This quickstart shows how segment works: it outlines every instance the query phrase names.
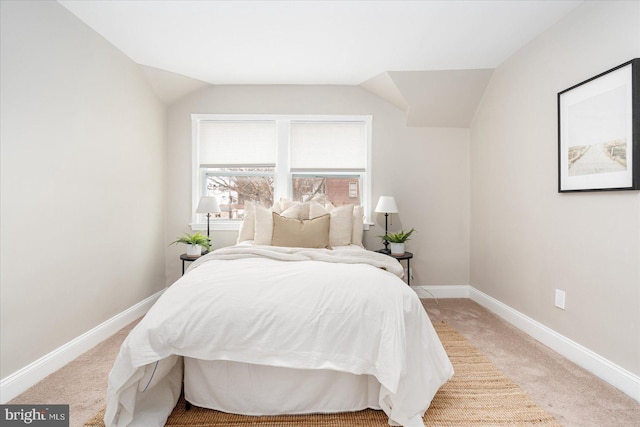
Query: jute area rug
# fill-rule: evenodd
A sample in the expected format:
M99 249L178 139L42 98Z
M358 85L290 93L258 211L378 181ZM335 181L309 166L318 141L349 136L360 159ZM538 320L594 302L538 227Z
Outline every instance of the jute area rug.
M438 391L423 419L425 426L457 427L532 426L561 426L557 421L528 398L520 388L508 378L460 334L444 322L433 324L454 366L455 376ZM185 411L185 401L181 398L168 419L165 426L178 427L230 427L234 426L273 427L388 427L388 419L383 411L367 410L349 413L252 417L237 415L196 407ZM104 409L86 423L84 427L103 427Z

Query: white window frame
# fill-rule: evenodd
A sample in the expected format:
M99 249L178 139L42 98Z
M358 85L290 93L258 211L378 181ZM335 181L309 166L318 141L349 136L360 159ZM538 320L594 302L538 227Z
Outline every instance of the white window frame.
M365 124L366 130L366 169L362 171L345 170L341 173L360 174L361 185L360 204L364 207L365 219L365 230L371 223L372 213L371 198L372 190L371 185L372 163L372 115L306 115L234 114L192 114L192 206L191 211L192 215L191 226L192 230L207 230L206 216L195 212L202 193L203 177L204 172L200 169L199 154L199 126L201 122L208 121L275 121L277 129L277 149L275 171L274 200L292 197L291 176L303 171L291 171L289 157L289 134L290 124L297 121L316 122L361 122ZM230 219L211 219L211 230L239 230L241 221ZM341 172L328 170L304 171L304 173L315 172L322 175L339 174Z

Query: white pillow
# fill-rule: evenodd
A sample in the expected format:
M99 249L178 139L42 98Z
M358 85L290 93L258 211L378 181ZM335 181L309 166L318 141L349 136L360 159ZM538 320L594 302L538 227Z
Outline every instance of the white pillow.
M301 204L300 214L298 219L302 220L306 220L310 219L310 206L311 202L305 202Z
M356 206L353 210L353 218L352 231L351 244L359 246L364 248L362 241L363 240L364 210L362 206Z
M295 204L299 203L301 202L296 202L290 199L284 198L280 198L279 203L281 213L282 212L286 211L288 208Z
M273 225L272 210L259 206L255 206L255 231L253 240L255 245L271 245L273 229Z
M241 224L237 241L238 244L243 241L252 240L254 239L255 229L255 211L256 211L254 202L248 201L244 205L245 211L244 218Z
M363 229L363 207L359 206L355 208L352 204L341 206L336 208L330 203L323 205L312 201L309 206L309 220L329 213L331 215L330 230L330 246L345 246L350 244L354 244L362 247Z
M330 219L329 240L331 246L343 246L350 245L352 240L353 216L354 204L348 204L350 205L339 206L330 211Z
M321 216L326 214L330 212L322 205L316 202L310 202L309 205L309 219L313 219L320 216Z
M301 219L302 208L302 204L299 202L295 202L292 204L288 205L288 207L282 211L279 215L286 218L295 219Z

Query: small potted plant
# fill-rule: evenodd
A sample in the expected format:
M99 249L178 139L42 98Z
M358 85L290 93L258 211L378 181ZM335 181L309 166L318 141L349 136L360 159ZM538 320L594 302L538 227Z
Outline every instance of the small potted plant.
M391 255L403 255L405 252L405 243L416 229L413 228L406 232L402 230L398 233L390 233L383 236L380 236L384 242L388 242L391 247Z
M175 241L170 244L182 243L187 244L187 256L199 257L202 253L202 248L204 248L208 251L211 249L210 244L208 237L204 236L199 231L194 234L190 234L186 233L181 237Z

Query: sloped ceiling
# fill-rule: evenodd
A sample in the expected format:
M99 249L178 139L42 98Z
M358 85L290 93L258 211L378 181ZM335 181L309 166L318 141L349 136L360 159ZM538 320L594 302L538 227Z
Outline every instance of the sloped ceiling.
M361 86L398 107L406 113L408 126L443 127L469 127L474 114L492 75L493 69L473 70L404 71L387 72L365 82Z
M492 69L578 6L582 0L543 0L369 1L365 0L307 1L276 0L264 1L188 1L163 0L129 1L97 0L88 1L58 0L63 6L141 66L161 98L169 104L203 83L218 85L276 84L319 85L361 85L406 112L408 124L415 126L467 126L469 115Z

